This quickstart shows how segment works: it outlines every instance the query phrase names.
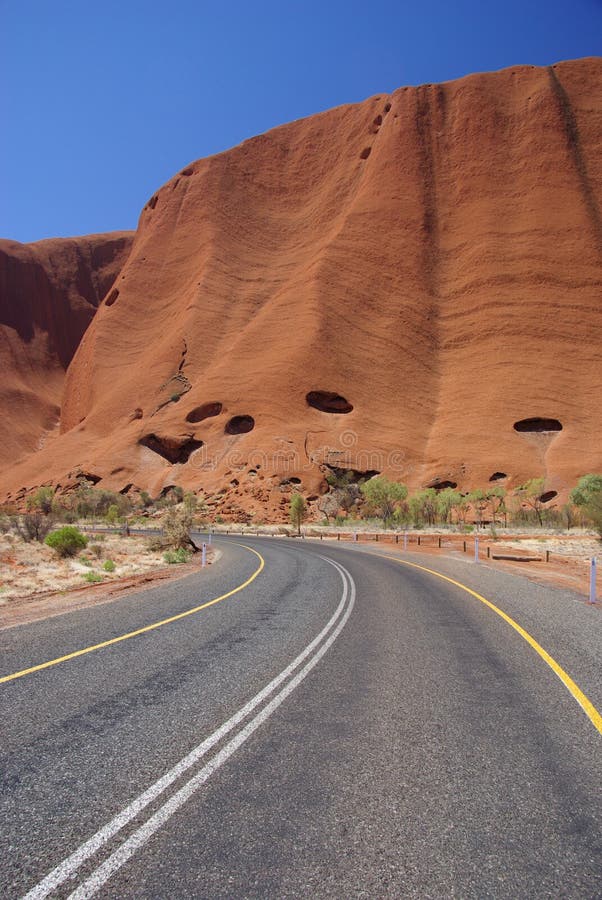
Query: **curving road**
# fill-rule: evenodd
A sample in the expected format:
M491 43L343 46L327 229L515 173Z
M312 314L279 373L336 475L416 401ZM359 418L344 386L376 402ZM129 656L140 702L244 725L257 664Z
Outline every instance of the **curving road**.
M460 560L440 559L326 543L222 538L219 563L198 574L100 606L0 632L0 751L2 779L0 806L0 894L1 898L326 897L596 898L602 895L602 761L599 712L602 707L602 618L574 595ZM533 647L534 642L552 656L551 667ZM448 580L407 564L436 569ZM500 613L522 626L521 635Z

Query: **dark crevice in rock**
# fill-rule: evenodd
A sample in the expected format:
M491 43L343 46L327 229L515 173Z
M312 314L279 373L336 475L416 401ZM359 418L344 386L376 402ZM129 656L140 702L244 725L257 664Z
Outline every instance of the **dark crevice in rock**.
M366 147L361 151L360 155L360 159L365 160L370 156L371 151L372 147Z
M231 418L225 426L225 433L231 435L237 435L250 432L255 427L255 422L252 416L246 415L239 415Z
M334 414L341 413L350 413L353 409L353 405L342 396L335 392L325 391L310 391L306 396L306 401L308 405L321 411Z
M550 418L533 417L533 418L524 419L517 422L513 426L516 431L520 433L544 433L557 432L561 431L563 426L558 420Z
M102 476L87 472L81 472L77 474L77 480L84 480L94 485L98 484L102 480Z
M449 480L433 481L427 487L432 488L437 491L441 491L447 489L453 489L457 488L457 483L453 481Z
M113 288L109 293L106 298L105 302L105 306L109 307L113 305L117 299L119 295L119 291L117 288Z
M196 450L203 446L203 442L195 439L190 436L182 438L162 437L152 433L141 438L138 443L156 453L172 464L179 464L187 462L191 454Z
M489 482L493 482L497 481L502 480L508 477L506 473L500 472L495 472L489 477Z
M186 421L192 423L197 423L202 421L205 419L219 415L222 411L222 403L216 401L214 402L208 402L196 407L189 412L186 417Z
M550 490L541 494L539 498L540 502L546 503L558 496L558 492L554 490Z

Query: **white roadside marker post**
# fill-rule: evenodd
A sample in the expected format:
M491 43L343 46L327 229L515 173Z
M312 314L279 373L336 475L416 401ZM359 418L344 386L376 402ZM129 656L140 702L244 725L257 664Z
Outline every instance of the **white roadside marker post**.
M202 567L206 567L207 551L207 545L204 541L202 544Z
M590 589L589 602L593 604L596 603L597 596L596 583L597 566L597 562L595 557L591 558L590 579Z
M475 563L479 563L479 537L475 535L474 559Z
M211 546L212 544L212 533L210 530L208 533L208 545Z

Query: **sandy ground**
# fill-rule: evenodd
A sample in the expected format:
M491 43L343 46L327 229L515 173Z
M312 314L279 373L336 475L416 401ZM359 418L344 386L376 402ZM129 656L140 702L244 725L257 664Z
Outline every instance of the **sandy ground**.
M188 563L167 565L162 552L148 550L148 538L113 535L92 536L85 551L72 559L62 560L48 547L37 542L25 543L12 535L0 535L0 629L79 609L93 604L108 602L123 594L142 589L152 582L177 579L200 568L200 554L194 555ZM116 565L113 572L104 572L103 563L109 559ZM88 582L85 575L91 572L102 579L98 582ZM217 554L210 551L207 561L210 565L217 560Z

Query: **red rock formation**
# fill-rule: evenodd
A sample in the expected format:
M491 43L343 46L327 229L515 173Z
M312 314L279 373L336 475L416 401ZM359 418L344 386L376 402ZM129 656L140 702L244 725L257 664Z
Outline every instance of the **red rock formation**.
M520 67L443 84L407 88L286 125L221 154L190 165L159 190L142 212L133 252L79 348L68 373L60 439L0 479L4 491L53 479L64 484L76 463L102 478L102 485L118 489L130 483L156 494L169 483L221 494L216 508L235 515L240 510L285 511L292 482L314 496L324 489L324 464L385 472L413 486L452 481L465 490L506 474L508 486L542 474L561 497L582 473L602 469L602 309L599 298L602 251L602 60L584 59L547 68ZM530 419L558 419L563 430L515 430L514 423Z
M58 423L65 372L98 305L127 258L133 237L130 232L68 239L56 239L27 244L4 240L0 240L0 368L2 375L0 386L0 466L10 478L11 467L21 458L34 451Z

